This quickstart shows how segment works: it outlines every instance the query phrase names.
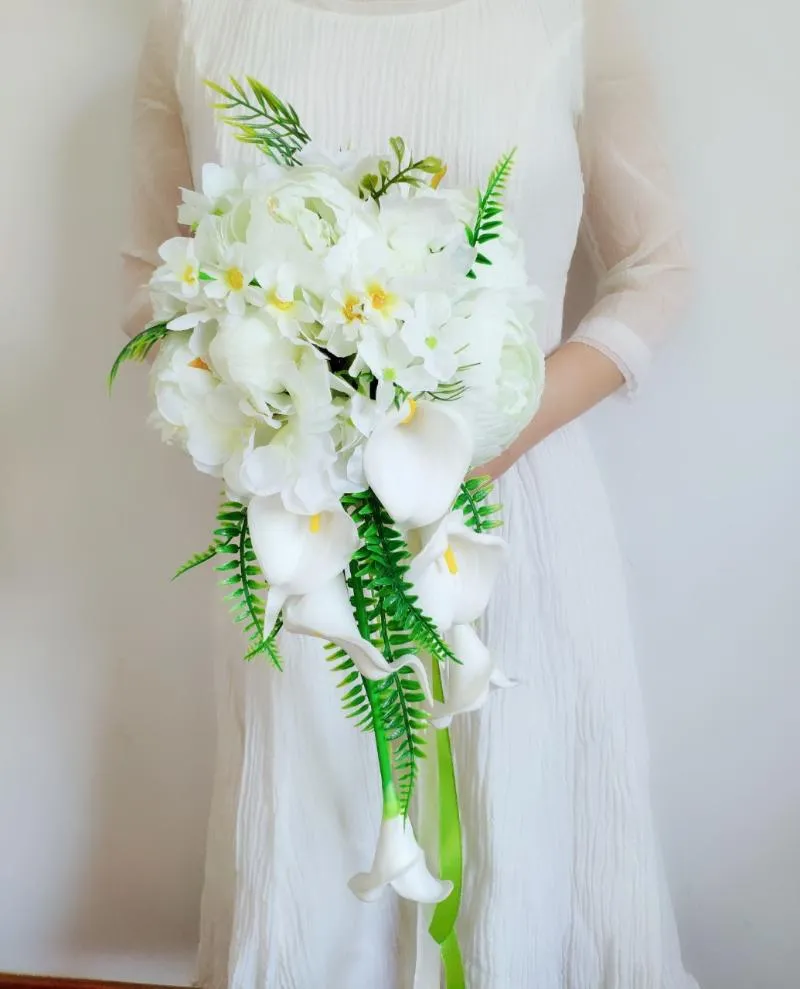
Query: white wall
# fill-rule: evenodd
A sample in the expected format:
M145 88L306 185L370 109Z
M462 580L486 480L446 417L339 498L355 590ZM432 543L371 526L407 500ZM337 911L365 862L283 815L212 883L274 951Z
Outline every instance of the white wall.
M173 569L207 538L215 491L207 504L192 472L145 428L147 378L133 369L123 376L113 402L105 393L104 376L122 340L118 327L117 254L125 211L132 72L148 10L142 0L0 0L0 70L3 94L1 237L0 444L4 468L0 488L0 969L186 981L197 920L213 732L208 649L204 642L203 579L170 586Z
M113 403L104 396L103 375L116 347L114 273L125 203L128 105L133 65L147 10L142 0L0 0L5 145L0 156L3 326L0 342L0 442L5 469L0 502L0 968L168 981L188 979L196 926L213 728L203 595L213 593L203 577L170 587L167 575L205 537L213 495L141 426L147 409L142 375L125 373ZM591 422L614 497L630 570L653 743L655 798L689 963L707 989L793 989L800 965L800 776L797 771L800 618L794 604L800 566L800 527L795 519L800 473L794 429L800 426L800 349L796 303L800 68L795 52L800 16L791 0L735 5L718 0L639 0L665 102L665 133L673 150L699 269L697 301L685 332L666 351L650 390L633 406L610 402Z

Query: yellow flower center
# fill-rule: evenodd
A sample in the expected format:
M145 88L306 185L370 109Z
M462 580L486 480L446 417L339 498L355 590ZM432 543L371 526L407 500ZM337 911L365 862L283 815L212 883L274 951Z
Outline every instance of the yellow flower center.
M210 372L210 367L202 358L198 357L188 363L188 366L193 368L202 370Z
M449 545L444 554L444 559L449 571L452 575L456 575L459 570L455 554Z
M445 165L439 172L434 175L432 179L430 184L433 189L437 189L447 173L447 166Z
M180 279L186 284L192 286L197 284L197 277L196 277L193 265L187 264Z
M315 514L310 517L309 522L309 529L311 533L316 534L320 532L321 526L321 514Z
M272 290L268 295L268 303L283 312L289 312L294 306L294 302L281 299L277 294L275 290Z
M368 287L368 291L372 308L380 312L385 313L389 311L393 308L395 301L395 297L381 286L377 284L373 284Z
M411 422L414 418L417 412L417 403L415 399L409 397L408 402L409 410L407 414L400 422L401 425L405 425Z
M229 269L226 273L225 276L228 285L232 291L241 291L244 286L244 276L240 269L234 267Z
M342 314L348 322L359 321L363 321L363 314L361 310L361 303L359 297L353 294L349 294L344 300L341 310Z

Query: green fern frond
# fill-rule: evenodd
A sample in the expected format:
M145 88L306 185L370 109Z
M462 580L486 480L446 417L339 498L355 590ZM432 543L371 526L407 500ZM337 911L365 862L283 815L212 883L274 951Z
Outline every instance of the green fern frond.
M220 545L216 540L209 545L206 550L194 555L176 571L172 578L173 581L208 562L216 557L220 550Z
M284 102L258 80L248 76L246 80L246 87L234 78L230 79L231 90L211 81L206 81L206 85L222 99L213 105L216 110L220 111L221 119L237 131L238 140L256 147L277 163L286 166L298 165L297 154L309 142L310 138L293 106Z
M467 227L466 232L468 241L471 247L479 247L499 238L499 230L502 225L503 197L514 162L516 153L516 148L502 156L490 174L485 191L478 191L476 216L472 227ZM491 260L480 249L475 258L476 264L491 265ZM475 270L471 270L467 275L472 279L476 278Z
M396 528L390 516L373 492L368 491L361 494L346 496L342 503L350 509L363 543L354 556L354 563L369 592L380 597L392 627L405 630L420 650L443 662L459 661L440 634L434 622L420 608L407 577L412 558L404 537Z
M158 323L150 326L134 337L126 344L115 359L108 377L108 389L110 393L118 373L123 363L127 361L144 362L154 346L170 332L166 323Z
M231 604L231 610L235 623L241 624L250 644L246 659L250 660L265 654L278 669L283 669L283 664L275 641L280 628L280 620L269 635L265 636L265 611L264 596L267 589L251 543L246 507L236 502L225 502L217 516L218 528L214 533L222 542L218 554L231 557L215 569L223 575L222 586L230 588L226 598Z
M489 476L469 479L463 484L454 504L454 510L462 512L467 526L480 534L502 526L502 520L498 517L501 510L501 505L487 503L487 499L494 489L493 482Z

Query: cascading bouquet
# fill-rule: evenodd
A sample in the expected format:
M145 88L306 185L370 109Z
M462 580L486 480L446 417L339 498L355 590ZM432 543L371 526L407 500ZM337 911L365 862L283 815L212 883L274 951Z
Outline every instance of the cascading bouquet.
M155 320L123 348L110 373L111 384L124 360L142 360L159 344L151 375L156 407L153 418L165 441L182 446L200 471L223 480L225 492L211 545L181 568L179 574L216 559L236 615L249 637L248 660L264 656L281 669L280 630L323 639L341 686L345 712L374 737L383 792L383 823L372 868L349 883L358 898L373 900L390 884L401 897L436 905L430 932L441 945L450 988L465 982L454 928L461 895L461 847L455 778L448 728L453 717L480 707L494 685L507 685L473 627L484 611L507 551L486 477L465 480L470 470L504 451L537 411L545 366L536 333L539 293L527 282L520 240L503 221L502 196L514 155L503 156L477 197L440 185L447 169L437 157L415 158L398 136L383 157L323 151L312 144L295 111L253 78L228 90L212 83L223 119L267 156L259 168L204 167L201 192L184 190L178 219L192 235L169 240L159 249L162 262L150 284ZM435 741L441 821L440 879L431 873L408 816L431 726L438 730Z

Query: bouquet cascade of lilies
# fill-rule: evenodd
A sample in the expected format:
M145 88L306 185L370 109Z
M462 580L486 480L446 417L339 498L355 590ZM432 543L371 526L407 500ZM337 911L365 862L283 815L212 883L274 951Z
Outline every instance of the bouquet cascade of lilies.
M444 843L436 876L415 836L409 813L426 746L435 729L441 812L458 829L457 797L448 728L453 718L481 707L493 687L509 685L475 631L507 552L488 479L466 479L470 470L502 452L535 414L543 388L544 364L536 333L540 295L527 281L521 241L503 220L503 195L514 153L503 156L477 195L444 187L445 165L436 157L416 158L397 136L384 156L316 148L294 109L253 78L226 88L213 84L217 109L243 140L265 153L257 167L204 166L201 191L184 190L178 218L188 233L160 246L161 264L150 281L154 321L124 347L111 370L111 383L124 360L143 360L159 345L151 373L155 423L165 441L185 449L199 471L220 479L225 489L211 545L181 568L179 574L216 559L235 614L250 639L246 659L266 658L281 669L280 636L291 632L321 638L343 694L344 712L374 737L383 799L383 822L372 867L349 882L355 896L372 901L389 885L402 897L437 905L430 931L444 949L449 987L464 983L454 931L461 890L460 834Z

